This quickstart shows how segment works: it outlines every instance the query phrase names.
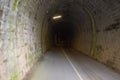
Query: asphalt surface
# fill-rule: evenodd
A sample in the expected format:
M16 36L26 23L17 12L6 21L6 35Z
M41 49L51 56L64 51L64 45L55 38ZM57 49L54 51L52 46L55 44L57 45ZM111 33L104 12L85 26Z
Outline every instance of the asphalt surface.
M111 69L106 67L106 66L86 56L79 52L73 50L57 49L51 49L53 50L49 51L46 53L44 58L43 61L40 61L37 66L29 80L120 80L120 74L117 73Z

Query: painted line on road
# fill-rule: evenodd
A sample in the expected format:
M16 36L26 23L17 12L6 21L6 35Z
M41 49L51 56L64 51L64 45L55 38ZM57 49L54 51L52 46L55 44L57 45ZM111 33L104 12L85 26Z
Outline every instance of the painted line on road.
M75 72L79 78L80 80L84 80L83 79L76 68L75 67L72 62L69 58L67 54L63 48L62 49L62 50L66 58L72 67Z

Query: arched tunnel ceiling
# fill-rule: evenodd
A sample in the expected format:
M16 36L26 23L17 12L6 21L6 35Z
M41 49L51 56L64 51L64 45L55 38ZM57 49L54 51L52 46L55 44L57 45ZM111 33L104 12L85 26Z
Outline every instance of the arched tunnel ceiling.
M56 7L52 8L50 8L50 10L48 12L48 22L50 25L51 26L52 26L58 22L60 21L57 21L52 20L52 17L57 14L59 14L63 16L63 19L61 21L71 23L69 24L74 25L74 27L77 33L76 32L76 36L77 38L77 34L82 34L78 32L85 31L86 31L86 30L90 32L91 32L90 34L92 38L93 35L91 35L93 31L92 30L92 26L90 14L91 14L89 11L89 13L85 10L86 6L85 8L81 3L82 2L77 2L77 0L65 1L63 0L61 1L60 2ZM89 44L92 45L92 44L93 43Z
M57 7L52 8L54 7L52 7L48 10L49 14L48 13L49 17L50 17L57 13L60 14L58 13L62 14L60 13L71 15L69 16L73 16L77 13L76 12L79 12L81 10L79 9L87 8L88 8L88 9L94 16L95 17L110 16L106 14L110 14L108 13L110 12L116 9L116 8L120 7L120 5L119 7L120 2L119 0L113 1L115 0L108 1L110 0L98 0L100 1L96 0L91 0L93 1L85 0L71 0L67 1L63 0L60 0L56 6ZM73 11L77 11L75 12Z
M88 22L89 25L90 19L88 15L88 13L86 13L85 9L84 11L84 7L79 0L79 2L76 1L78 0L71 0L67 1L61 0L63 1L60 1L58 5L55 7L53 8L52 6L48 11L48 22L51 22L52 21L52 17L57 14L59 14L63 16L65 22L66 21L71 22L72 23L76 25L76 24L80 25L80 23Z

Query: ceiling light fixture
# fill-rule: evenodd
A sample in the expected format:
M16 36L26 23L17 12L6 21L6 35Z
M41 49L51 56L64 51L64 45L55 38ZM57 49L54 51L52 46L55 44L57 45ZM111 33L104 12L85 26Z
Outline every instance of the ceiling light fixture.
M53 18L54 20L62 18L62 15L56 15L58 16L53 16Z

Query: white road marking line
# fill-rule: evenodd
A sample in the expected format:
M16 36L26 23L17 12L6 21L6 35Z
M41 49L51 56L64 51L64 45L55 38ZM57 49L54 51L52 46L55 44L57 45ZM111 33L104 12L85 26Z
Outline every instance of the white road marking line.
M66 58L72 67L75 72L79 78L80 80L84 80L83 79L73 64L67 55L64 49L62 49L63 52Z

